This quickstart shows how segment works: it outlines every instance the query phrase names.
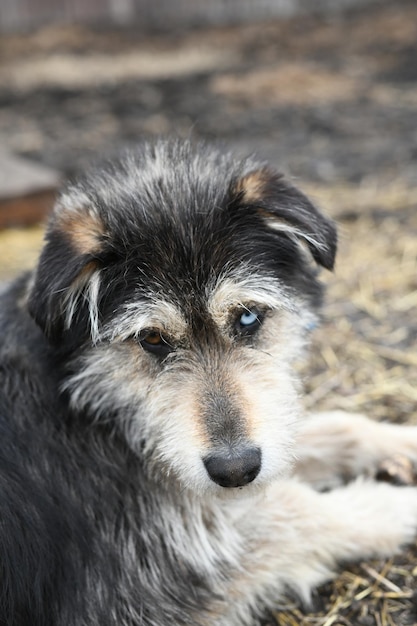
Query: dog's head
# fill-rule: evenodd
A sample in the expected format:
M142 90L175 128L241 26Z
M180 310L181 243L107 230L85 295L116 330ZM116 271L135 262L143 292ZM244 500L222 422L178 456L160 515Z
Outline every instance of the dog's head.
M302 345L306 329L311 322L322 291L316 277L317 265L331 269L335 258L336 236L332 223L318 212L305 196L268 167L250 160L238 161L212 148L175 142L161 142L125 155L119 162L100 169L63 192L52 216L29 300L29 310L50 340L66 353L70 366L66 385L74 409L102 419L112 417L124 433L129 444L160 477L172 475L196 492L256 484L261 485L288 471L299 408L292 364Z

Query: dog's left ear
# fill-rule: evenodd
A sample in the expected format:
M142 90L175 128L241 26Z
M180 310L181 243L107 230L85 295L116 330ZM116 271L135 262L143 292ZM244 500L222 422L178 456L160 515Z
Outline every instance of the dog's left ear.
M337 235L334 223L328 218L321 214L305 195L285 180L282 174L275 172L266 166L256 170L251 171L240 178L234 186L234 192L237 196L240 204L256 207L257 212L268 227L301 243L305 243L314 259L318 264L329 270L333 269L337 245Z
M75 341L73 327L77 326L79 334L96 338L98 333L98 306L100 286L100 256L103 251L105 236L105 228L98 213L88 200L78 193L78 197L64 196L60 198L55 207L47 228L46 239L34 277L34 281L29 295L28 306L29 312L46 335L53 343Z

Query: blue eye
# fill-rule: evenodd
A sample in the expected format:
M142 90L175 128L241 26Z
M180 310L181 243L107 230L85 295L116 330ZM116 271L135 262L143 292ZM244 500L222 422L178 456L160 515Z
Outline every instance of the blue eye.
M235 327L239 334L248 336L254 333L260 326L262 322L262 317L260 313L255 309L245 309L237 318L235 323Z
M251 311L245 311L240 317L239 322L242 327L245 327L250 326L257 322L258 318L257 314Z

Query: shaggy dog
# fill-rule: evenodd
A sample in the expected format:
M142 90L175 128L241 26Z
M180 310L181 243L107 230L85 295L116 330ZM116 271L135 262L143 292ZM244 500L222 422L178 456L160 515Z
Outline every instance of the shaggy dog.
M48 226L45 245L35 272L14 282L1 296L0 401L0 624L12 626L148 626L191 625L246 626L256 624L263 611L274 608L285 590L308 600L311 589L332 577L342 561L389 555L414 538L417 525L417 488L378 483L371 478L381 459L399 452L417 462L417 428L376 423L358 415L338 413L303 416L294 368L320 303L321 289L317 279L317 266L332 269L336 247L335 227L301 193L270 168L251 159L238 160L211 147L178 142L147 144L70 185L61 193Z

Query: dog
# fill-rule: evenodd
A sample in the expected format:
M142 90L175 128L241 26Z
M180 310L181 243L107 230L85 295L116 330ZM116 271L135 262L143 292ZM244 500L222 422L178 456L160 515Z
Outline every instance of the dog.
M337 412L304 416L295 367L317 317L322 294L318 269L333 269L336 250L336 227L305 196L271 167L253 158L241 159L210 145L162 139L136 148L67 185L59 196L47 228L45 244L35 271L16 280L1 295L0 402L0 556L1 578L0 623L10 626L254 626L288 591L307 603L314 588L336 574L339 563L393 554L415 537L417 526L417 488L376 482L373 477L380 461L398 453L417 463L417 427L377 423L362 416Z

